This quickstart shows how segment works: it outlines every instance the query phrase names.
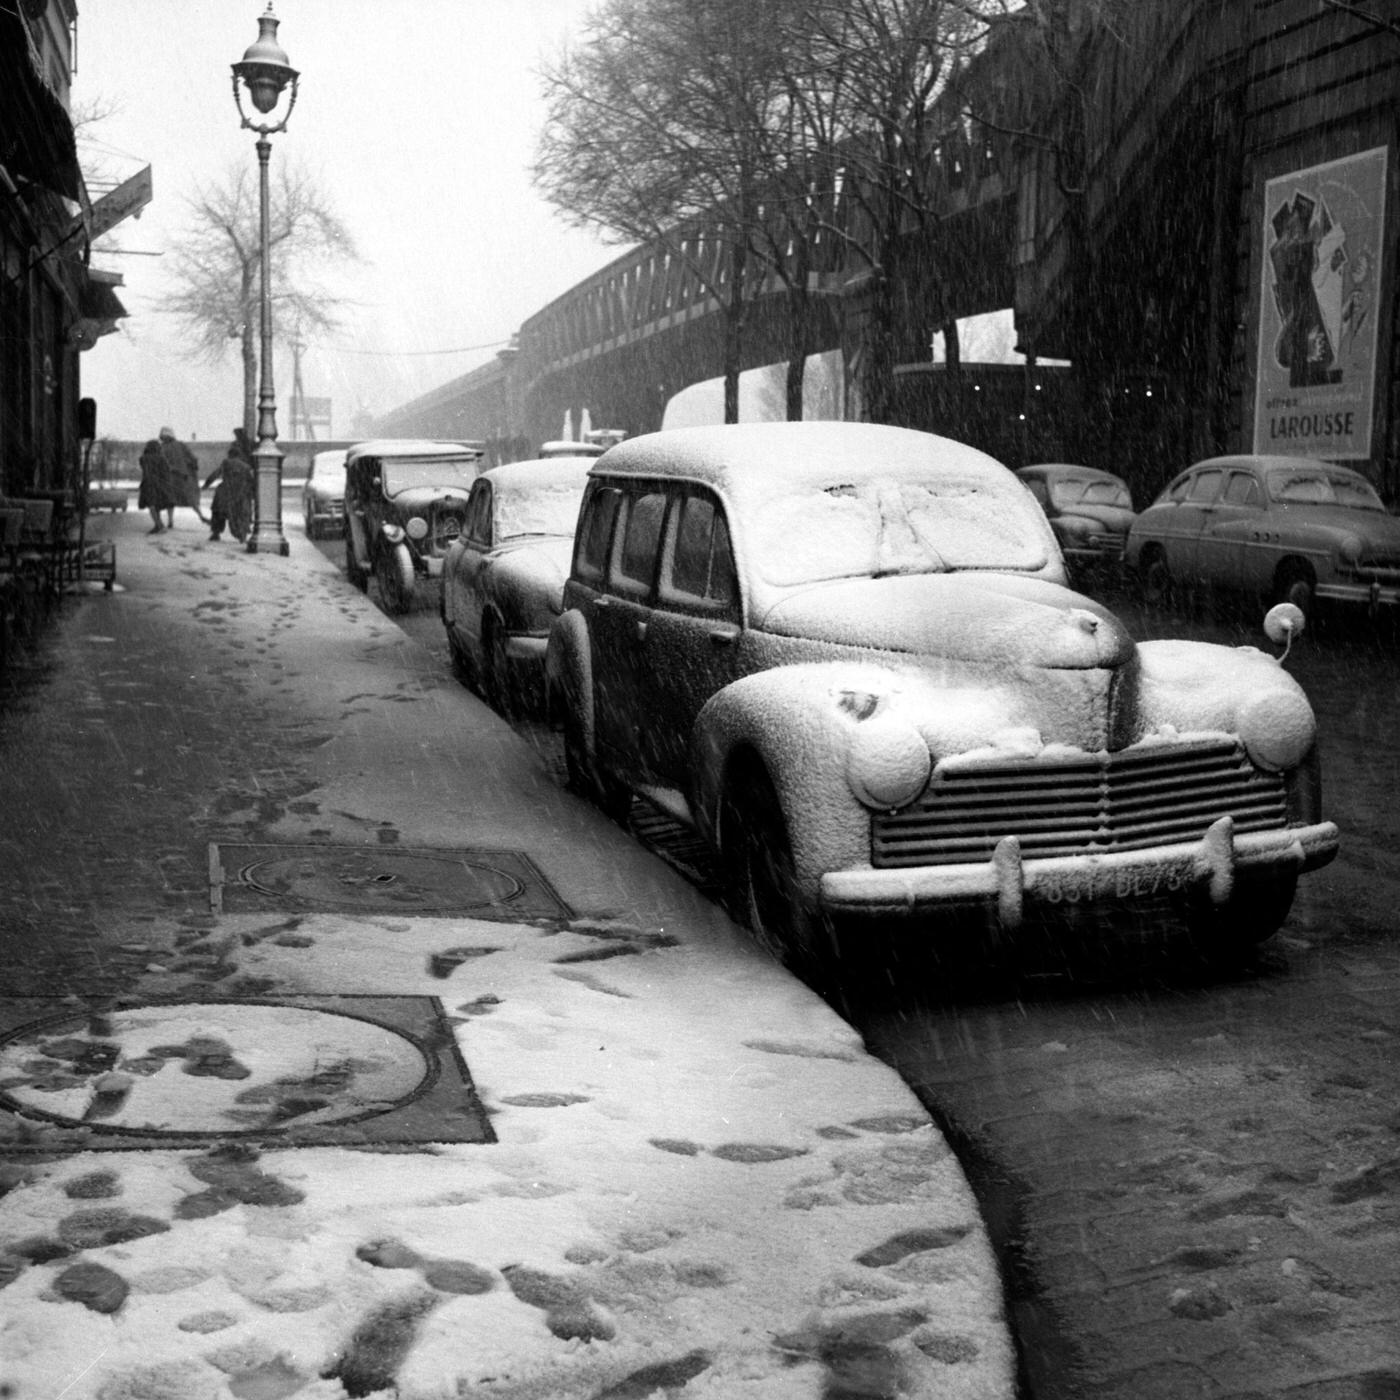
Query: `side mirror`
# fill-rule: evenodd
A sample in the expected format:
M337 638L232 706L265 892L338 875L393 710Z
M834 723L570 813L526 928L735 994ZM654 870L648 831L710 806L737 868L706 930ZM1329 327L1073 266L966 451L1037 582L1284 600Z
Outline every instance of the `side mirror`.
M1287 602L1276 604L1266 613L1263 623L1265 634L1273 643L1284 647L1283 654L1278 658L1280 662L1286 659L1293 640L1305 630L1305 615L1296 605Z
M78 401L78 436L80 440L92 441L96 439L97 433L97 407L95 399L86 396Z

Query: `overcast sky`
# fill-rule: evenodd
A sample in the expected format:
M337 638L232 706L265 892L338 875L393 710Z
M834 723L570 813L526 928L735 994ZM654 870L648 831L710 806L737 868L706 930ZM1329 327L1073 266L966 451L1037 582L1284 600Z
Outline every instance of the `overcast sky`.
M318 176L366 260L345 283L354 302L333 342L308 351L302 367L305 394L333 399L333 435L348 436L357 409L381 413L487 361L534 311L625 251L568 225L533 191L528 173L542 112L535 67L582 20L593 0L276 0L280 42L303 77L288 131L273 137L273 164L295 156ZM211 367L194 360L170 318L155 313L168 259L144 255L175 247L187 217L184 201L198 182L215 182L238 160L256 171L254 136L239 129L229 68L256 38L265 0L81 0L73 103L113 109L79 136L84 169L120 180L150 163L156 196L141 218L120 225L113 238L132 253L94 257L94 265L122 272L128 321L81 358L83 392L98 399L101 435L140 439L167 423L184 437L225 438L240 419L241 373L235 340L225 361ZM290 437L291 356L279 341L275 357L279 436Z

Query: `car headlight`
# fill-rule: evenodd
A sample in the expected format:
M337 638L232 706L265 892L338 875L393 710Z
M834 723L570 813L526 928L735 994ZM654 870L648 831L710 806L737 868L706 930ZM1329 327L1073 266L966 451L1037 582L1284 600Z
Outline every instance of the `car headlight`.
M1257 766L1272 771L1281 771L1296 767L1313 746L1316 734L1316 722L1311 706L1301 693L1289 690L1277 690L1258 695L1246 702L1239 713L1237 730L1250 758Z
M427 536L429 529L428 523L422 516L413 516L406 523L406 531L410 538L419 542Z
M930 776L932 761L925 739L913 726L898 718L877 715L856 724L846 761L846 777L853 793L862 804L878 810L890 810L907 804L922 792Z
M383 535L392 543L396 544L402 541L404 537L404 530L396 523L386 522L381 526Z
M1343 537L1339 545L1339 555L1345 562L1354 565L1360 562L1364 552L1364 545L1360 538L1353 535L1348 535Z

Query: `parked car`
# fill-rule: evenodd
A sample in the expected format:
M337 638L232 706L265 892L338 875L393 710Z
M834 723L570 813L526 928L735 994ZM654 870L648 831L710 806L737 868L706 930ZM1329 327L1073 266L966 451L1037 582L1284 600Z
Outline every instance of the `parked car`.
M593 454L518 462L489 469L476 479L469 496L463 530L448 550L443 573L440 609L455 673L508 714L542 695L543 663L550 626L561 610L564 583L569 571L575 525Z
M800 960L820 957L866 914L904 923L926 940L949 936L946 914L974 910L1008 932L1071 903L1109 913L1180 915L1160 923L1223 947L1267 938L1287 915L1298 874L1331 860L1338 829L1320 817L1314 713L1297 682L1266 652L1184 641L1135 642L1110 610L1067 588L1064 560L1046 518L1009 470L977 450L934 435L873 424L808 422L683 429L638 437L617 445L591 466L561 612L550 632L546 671L573 782L615 815L638 794L699 831L718 854L732 908L766 946Z
M344 519L347 575L358 588L367 589L371 574L377 581L381 597L389 611L403 613L411 606L420 580L439 577L447 549L460 533L470 487L484 465L484 449L477 443L385 439L359 443L347 450Z
M306 537L314 539L326 534L340 535L344 528L344 500L346 473L345 466L346 450L340 449L320 452L313 455L302 489L302 509Z
M1291 602L1306 614L1322 599L1374 607L1400 603L1400 520L1388 514L1372 485L1356 471L1319 460L1297 457L1238 455L1200 461L1176 478L1133 523L1124 557L1151 603L1165 600L1174 586L1209 586Z
M1061 463L1041 463L1020 468L1016 474L1030 490L1046 514L1070 570L1085 572L1115 570L1121 566L1125 541L1134 516L1131 494L1126 482L1111 473L1087 466Z

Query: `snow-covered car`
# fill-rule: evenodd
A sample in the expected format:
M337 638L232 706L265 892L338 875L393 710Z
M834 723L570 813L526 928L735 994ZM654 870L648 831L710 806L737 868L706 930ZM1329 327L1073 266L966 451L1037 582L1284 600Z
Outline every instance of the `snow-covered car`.
M1375 606L1400 603L1400 520L1389 514L1370 482L1356 471L1321 460L1287 456L1241 455L1205 459L1178 476L1132 524L1124 558L1149 602L1165 602L1174 587L1212 587L1290 602L1307 614L1318 600Z
M510 463L486 471L473 483L462 532L449 548L443 571L440 609L455 673L507 714L542 696L543 663L550 626L562 608L563 587L569 571L575 526L593 454Z
M479 443L381 439L357 443L347 450L344 525L347 575L356 586L366 591L371 575L376 579L384 605L392 612L407 612L415 597L419 580L439 577L448 548L460 532L472 483L485 465L484 449Z
M859 914L910 923L925 940L948 936L950 912L972 912L1010 931L1070 904L1130 915L1224 948L1267 938L1287 916L1298 875L1333 858L1338 829L1320 817L1314 714L1301 688L1273 656L1257 649L1171 640L1136 643L1109 609L1067 587L1064 560L1045 516L1011 471L981 452L941 437L885 425L805 422L684 429L631 438L593 464L578 523L571 573L547 646L547 678L573 782L615 815L638 795L698 830L718 854L733 910L770 949L821 958Z
M1126 481L1106 471L1082 465L1062 463L1039 463L1018 469L1016 473L1035 497L1048 518L1070 570L1085 572L1111 570L1120 567L1128 531L1134 518L1132 499Z
M315 539L327 533L339 535L344 527L345 459L345 448L314 453L302 489L302 509L305 532L308 538Z

